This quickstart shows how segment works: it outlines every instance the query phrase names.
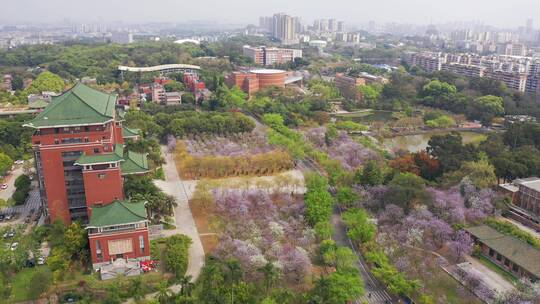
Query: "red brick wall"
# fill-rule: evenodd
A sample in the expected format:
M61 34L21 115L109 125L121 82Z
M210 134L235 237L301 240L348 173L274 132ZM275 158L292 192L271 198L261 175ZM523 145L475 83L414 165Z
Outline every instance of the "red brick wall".
M94 154L94 149L97 148L99 153L112 152L115 138L122 138L122 132L121 127L116 132L112 124L109 124L104 127L100 125L96 126L89 126L87 132L83 126L80 132L65 132L62 128L58 128L58 133L55 132L55 128L45 129L41 130L31 138L35 149L41 153L42 170L46 191L49 212L51 223L59 219L68 224L71 222L68 207L64 175L64 170L62 156L62 152L77 151L81 151L89 155ZM93 201L102 197L111 198L117 197L123 199L123 185L121 177L118 173L106 183L96 183L90 178L87 187L85 181L85 190L88 202L88 196ZM62 140L68 138L81 138L83 143L62 144ZM59 142L55 145L55 138ZM88 137L88 141L84 140Z
M117 257L115 256L111 257L109 254L108 245L108 241L112 240L116 240L131 239L132 241L133 252L124 255L124 258L137 258L141 257L150 256L150 246L147 227L139 230L105 234L97 234L89 236L89 241L91 253L92 262L95 263L108 262ZM101 245L102 254L102 258L98 259L96 251L96 241L99 240ZM141 234L144 238L144 251L141 251L139 241L139 237Z
M99 204L105 205L116 200L124 200L123 183L120 167L117 168L97 171L83 171L83 175L86 199L86 205L89 207ZM99 174L104 174L104 177L100 178Z

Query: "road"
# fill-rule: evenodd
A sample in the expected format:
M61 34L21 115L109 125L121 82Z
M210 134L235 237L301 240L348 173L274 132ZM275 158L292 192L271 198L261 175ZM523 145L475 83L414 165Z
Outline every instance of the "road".
M16 189L15 188L14 183L17 178L24 173L23 172L22 166L18 165L10 174L6 179L4 182L8 185L8 189L0 189L0 199L6 200L6 201L10 198L11 198Z

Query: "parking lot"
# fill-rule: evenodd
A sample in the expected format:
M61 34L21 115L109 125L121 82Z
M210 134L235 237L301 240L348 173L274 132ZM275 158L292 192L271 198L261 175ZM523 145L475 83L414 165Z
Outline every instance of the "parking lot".
M10 207L0 208L0 227L19 224L22 223L26 223L28 224L38 220L40 215L41 210L41 201L39 191L35 185L33 185L33 189L29 193L29 195L24 205Z

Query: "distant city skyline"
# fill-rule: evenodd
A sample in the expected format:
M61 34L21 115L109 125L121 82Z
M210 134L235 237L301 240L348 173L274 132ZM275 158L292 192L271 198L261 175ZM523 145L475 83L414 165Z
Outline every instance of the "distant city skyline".
M4 2L0 11L0 24L41 23L59 22L67 19L73 22L110 22L121 21L131 23L167 22L180 23L191 21L198 21L215 23L258 24L258 17L281 12L300 17L308 22L321 18L337 18L353 25L374 21L378 23L390 23L430 24L478 21L488 25L505 28L525 26L527 19L533 19L534 28L538 28L540 20L535 13L540 11L540 1L528 0L516 0L512 2L512 8L519 8L518 12L509 10L508 2L499 0L479 0L475 1L465 0L444 1L414 0L391 0L364 2L349 0L324 1L320 0L302 0L298 1L276 0L258 3L254 6L252 1L242 0L229 1L203 0L192 2L173 0L163 0L158 3L139 0L96 0L92 1L46 0L21 0Z

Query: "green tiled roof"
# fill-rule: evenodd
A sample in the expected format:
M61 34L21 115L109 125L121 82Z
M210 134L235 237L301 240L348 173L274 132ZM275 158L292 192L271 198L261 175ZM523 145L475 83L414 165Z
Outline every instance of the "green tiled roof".
M524 242L512 236L501 233L494 229L486 225L481 226L465 228L469 233L490 248L491 248L502 255L529 272L538 278L540 278L540 257L540 250L539 250Z
M91 88L79 82L69 90L58 96L53 97L51 103L44 109L45 110L24 126L34 127L32 128L51 127L97 124L104 123L114 118L114 114L116 101L116 95L110 95Z
M124 147L120 144L116 144L115 149L113 153L107 153L91 155L82 154L79 158L74 164L81 165L99 164L108 163L119 162L124 161L123 155L124 153Z
M122 130L123 138L129 138L136 137L140 135L140 130L138 129L131 129L125 126L122 126Z
M147 156L146 154L128 151L124 161L121 165L122 174L136 174L145 173L149 171Z
M147 214L145 206L145 202L135 202L137 203L126 201L116 201L103 207L93 207L92 209L88 227L99 227L126 224L139 222L147 220Z

